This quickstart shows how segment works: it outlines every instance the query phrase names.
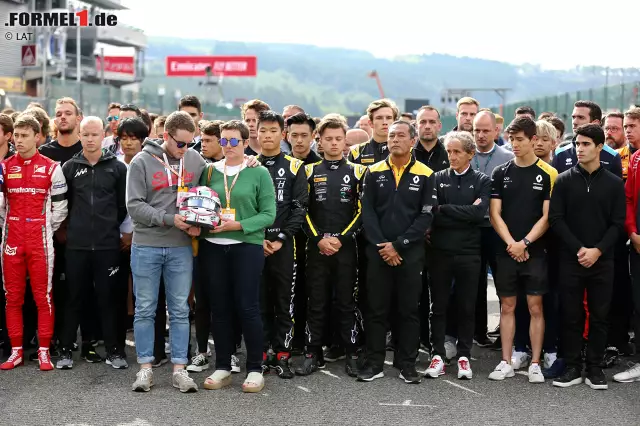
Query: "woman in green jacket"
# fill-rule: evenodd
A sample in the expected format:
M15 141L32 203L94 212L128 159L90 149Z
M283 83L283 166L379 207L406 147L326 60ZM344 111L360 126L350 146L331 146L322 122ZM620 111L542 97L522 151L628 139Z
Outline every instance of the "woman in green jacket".
M265 228L273 224L276 213L275 191L268 171L264 167L246 168L244 151L249 139L249 129L242 121L232 120L221 125L221 145L226 159L209 165L202 175L200 185L207 186L217 192L222 205L222 223L209 233L202 232L198 256L202 284L209 290L216 355L216 370L204 383L205 389L219 389L231 384L231 356L235 351L235 337L233 331L233 317L237 315L240 320L247 350L246 367L248 374L243 386L244 392L259 392L264 386L261 365L262 361L263 329L259 306L260 278L264 263L263 243Z

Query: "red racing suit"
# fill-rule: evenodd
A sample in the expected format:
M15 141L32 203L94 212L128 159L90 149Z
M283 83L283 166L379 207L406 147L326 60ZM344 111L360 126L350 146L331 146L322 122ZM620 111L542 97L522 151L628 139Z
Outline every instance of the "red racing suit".
M25 160L18 154L2 162L1 166L4 183L2 192L4 199L0 215L4 217L4 224L2 246L2 268L6 298L6 318L8 334L12 347L22 347L23 330L22 307L25 293L27 270L38 313L38 328L39 346L48 348L54 331L54 308L51 293L54 254L53 247L53 234L59 227L67 215L67 185L60 166L54 161L36 152L34 156Z

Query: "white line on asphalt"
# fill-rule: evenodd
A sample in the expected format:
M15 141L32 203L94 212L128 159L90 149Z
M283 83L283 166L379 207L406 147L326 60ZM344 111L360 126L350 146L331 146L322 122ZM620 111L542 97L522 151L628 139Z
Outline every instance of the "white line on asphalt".
M310 393L312 392L308 389L308 388L300 386L297 386L297 388L305 392Z
M477 395L481 396L483 395L473 390L448 380L442 380L445 382L455 387L459 388Z
M427 407L432 409L437 407L436 406L428 405L416 404L412 404L412 400L405 400L404 402L399 404L397 403L379 403L380 406L392 406L413 407Z
M318 370L322 373L331 377L333 377L339 379L340 379L340 377L328 371L324 370Z

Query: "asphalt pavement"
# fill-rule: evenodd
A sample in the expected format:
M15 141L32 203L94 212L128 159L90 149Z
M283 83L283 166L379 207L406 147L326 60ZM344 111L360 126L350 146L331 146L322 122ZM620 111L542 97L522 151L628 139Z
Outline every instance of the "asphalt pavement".
M127 370L114 370L105 364L88 364L77 359L73 371L39 372L36 363L30 362L12 371L0 372L0 425L198 425L203 424L238 425L388 425L392 424L413 425L435 424L440 425L582 425L587 424L610 425L637 425L640 411L640 383L621 384L611 381L613 374L623 369L624 364L605 372L610 381L608 391L593 391L585 384L566 389L553 388L550 382L534 385L528 383L526 375L519 374L502 382L491 382L486 377L500 360L499 353L474 346L471 361L474 377L471 381L457 380L456 365L447 368L446 374L437 379L425 379L420 385L408 385L398 378L398 372L390 365L385 366L385 378L369 383L360 383L344 374L344 362L327 364L327 368L310 376L284 380L274 375L267 375L265 389L259 394L244 394L240 388L245 374L234 375L233 386L217 391L200 390L197 394L182 394L171 386L171 366L167 365L153 371L155 385L149 393L140 394L130 391L138 368L134 364ZM212 368L207 372L192 374L200 387ZM427 360L424 353L418 365L419 372L427 368ZM490 297L490 309L496 313L497 304L493 293ZM129 348L129 361L135 360L133 348ZM497 314L492 314L490 323L495 324ZM388 351L388 364L393 360Z

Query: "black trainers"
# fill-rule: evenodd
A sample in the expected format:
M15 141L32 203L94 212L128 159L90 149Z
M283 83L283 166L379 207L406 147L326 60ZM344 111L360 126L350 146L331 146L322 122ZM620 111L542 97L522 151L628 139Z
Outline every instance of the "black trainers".
M619 363L620 354L619 350L615 347L607 347L604 355L602 364L602 368L611 368Z
M499 324L495 329L487 332L486 335L492 337L496 337L500 335L500 329Z
M357 376L357 380L363 382L370 382L376 379L383 378L384 374L382 368L376 369L374 370L372 367L368 366L359 372Z
M275 369L277 362L275 353L271 352L266 352L268 353L263 353L263 360L262 369L263 375L268 373L269 375L271 367Z
M169 360L166 355L166 354L163 353L162 355L155 357L153 362L152 365L153 368L158 368L165 364L169 362Z
M597 367L589 367L585 381L585 382L591 389L598 390L607 390L608 386L606 378L601 368Z
M274 367L277 372L278 376L283 379L290 379L294 377L294 374L289 364L290 354L286 353L280 353L277 355L277 359L275 367Z
M580 369L573 367L571 367L566 369L565 373L560 377L552 381L553 386L565 388L582 383L582 375Z
M82 357L86 362L91 363L101 363L103 360L101 356L95 352L95 350L93 347L89 345L88 347L82 349Z
M489 346L489 349L493 351L498 351L498 352L502 350L502 344L500 336L498 336L494 342Z
M484 335L479 335L475 336L473 341L477 346L482 347L487 347L493 344L493 342L488 338L486 334Z
M400 374L399 377L400 379L404 380L405 383L410 384L417 384L421 383L421 378L418 374L414 366L410 366L412 367L406 367L402 369Z
M325 362L335 362L346 358L345 349L333 344L332 346L327 348L327 349L323 354Z
M295 369L295 374L301 376L307 376L315 372L320 368L319 365L318 355L314 352L306 353L302 363Z
M350 355L346 357L345 368L345 372L348 376L353 377L357 377L359 370L358 363L359 365L359 360L357 355Z
M67 350L63 349L61 352L61 356L59 360L58 360L56 364L56 368L59 369L65 370L72 369L73 367L72 353L71 350Z

